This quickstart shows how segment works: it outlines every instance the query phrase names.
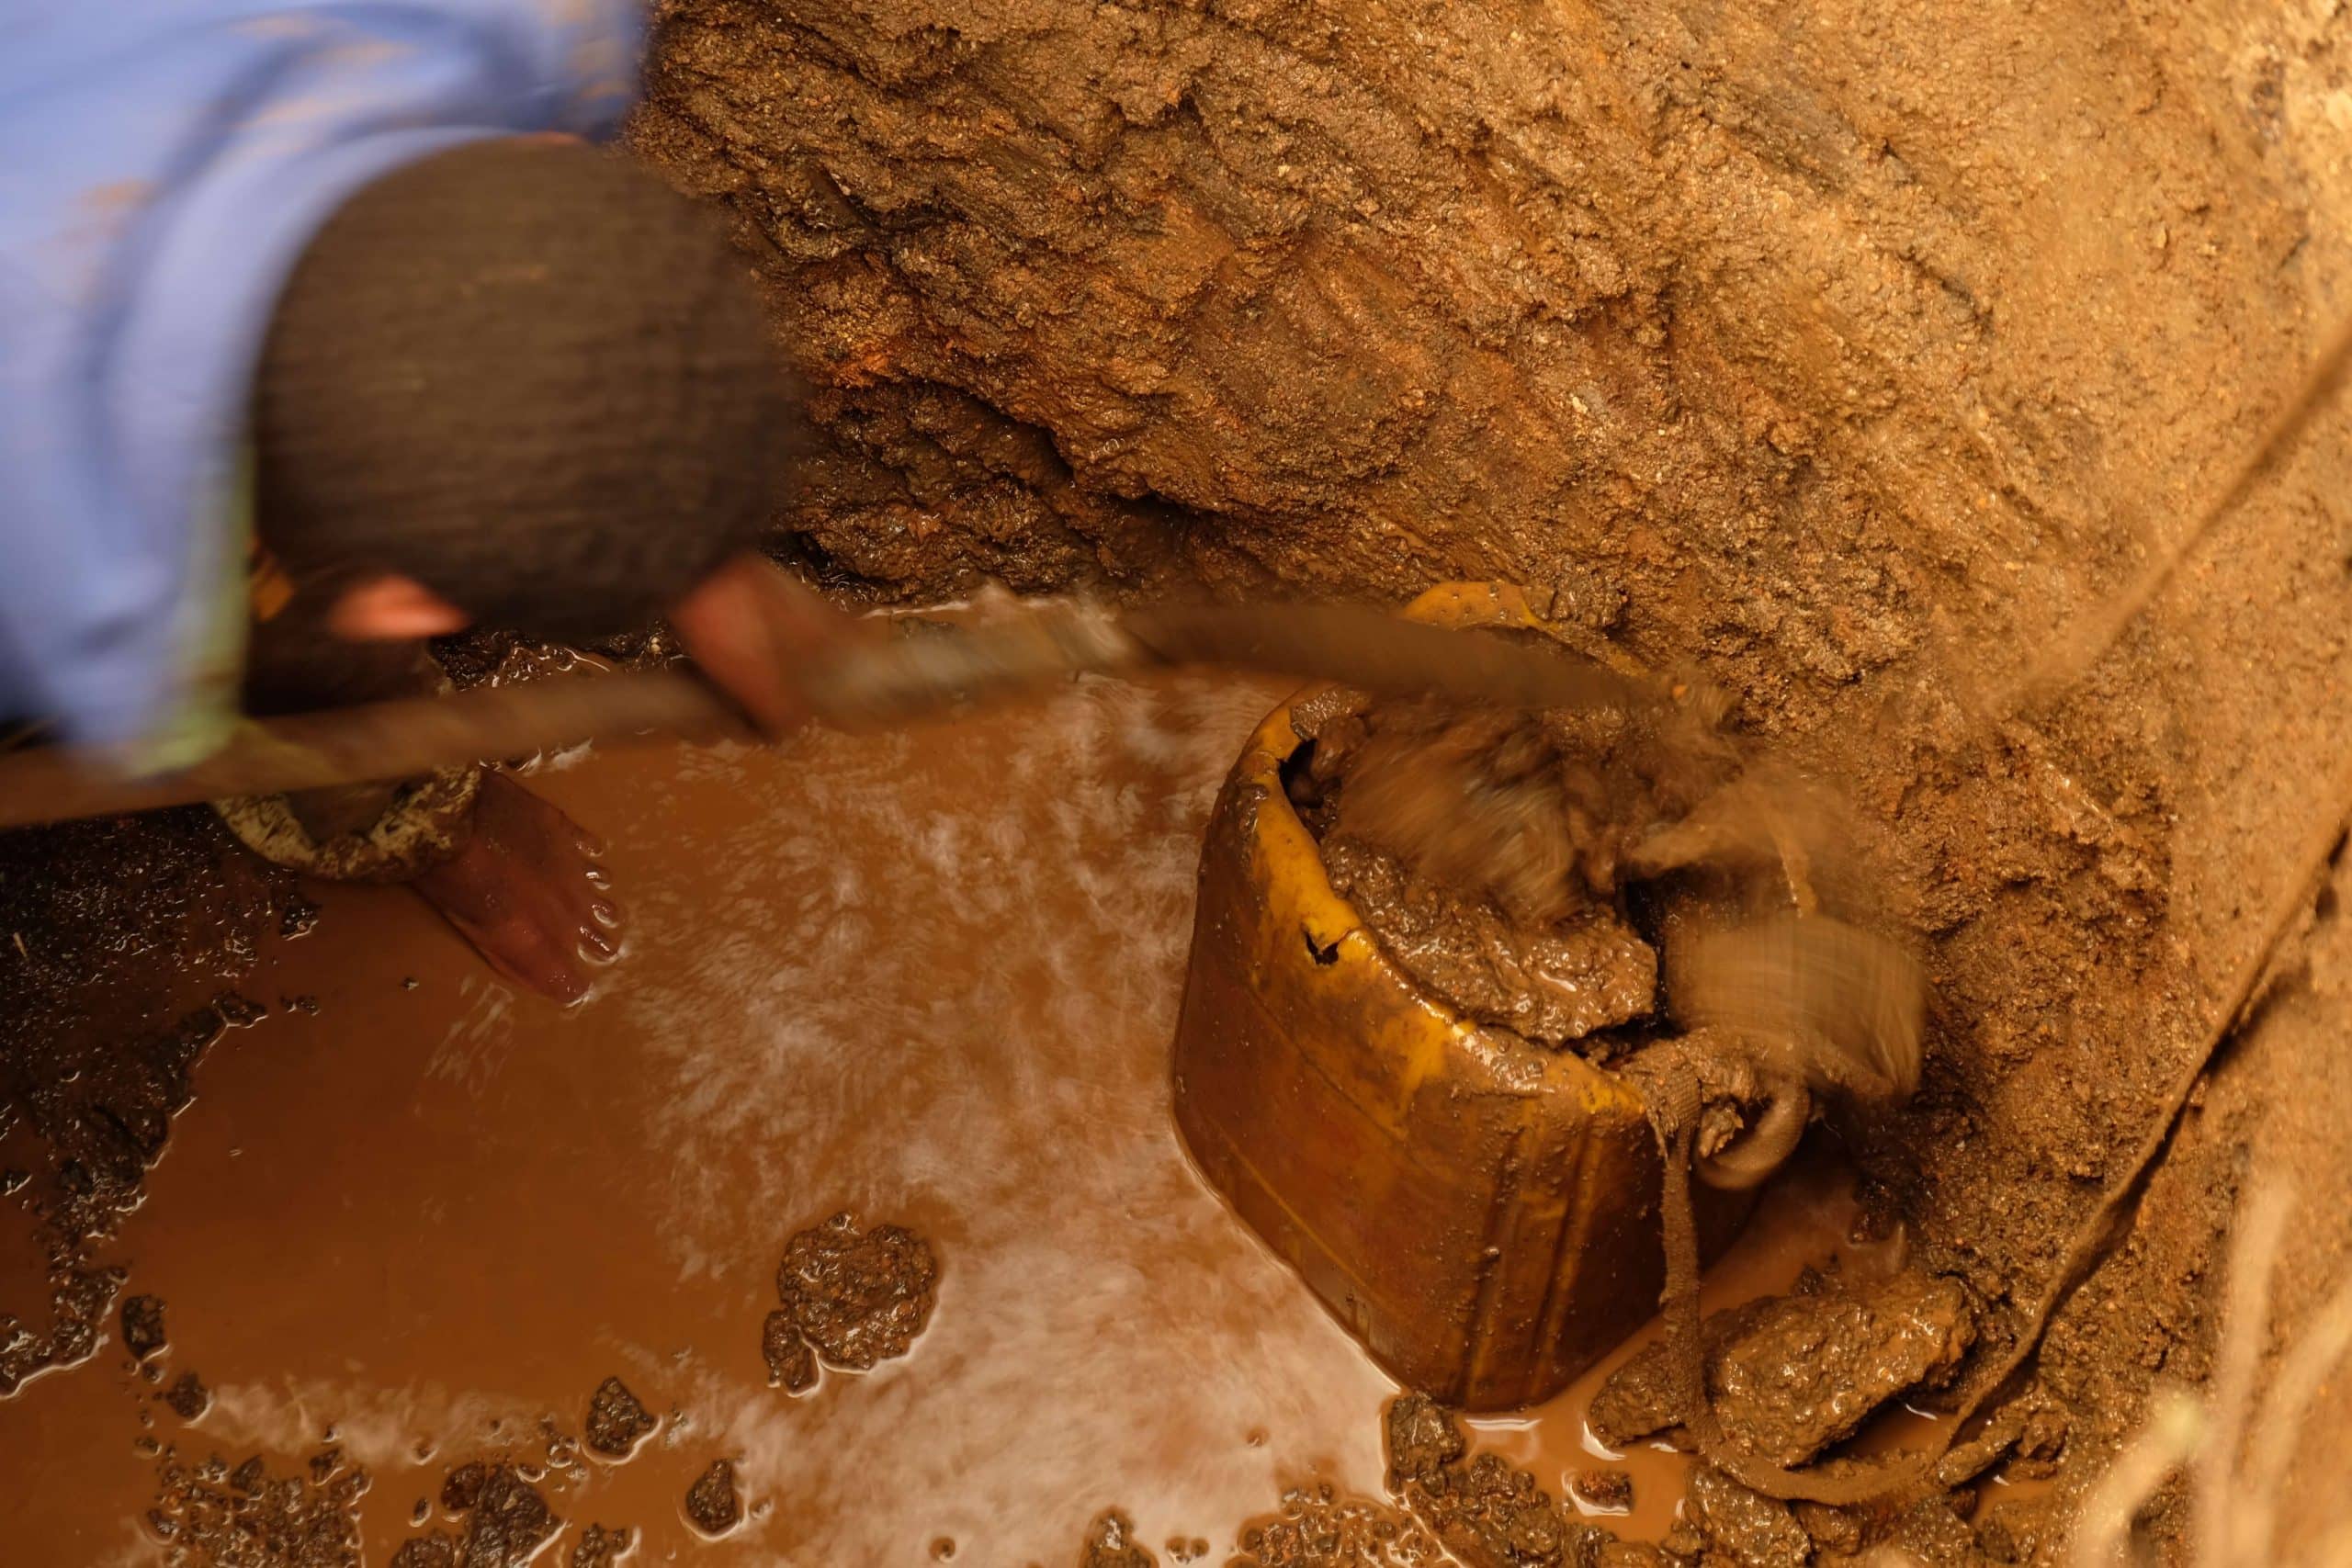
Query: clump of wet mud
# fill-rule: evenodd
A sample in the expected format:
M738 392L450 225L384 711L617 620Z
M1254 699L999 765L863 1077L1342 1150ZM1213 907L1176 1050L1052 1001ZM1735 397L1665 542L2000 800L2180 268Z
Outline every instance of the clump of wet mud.
M685 1495L684 1512L695 1527L706 1536L716 1538L732 1531L745 1516L736 1483L734 1465L725 1459L715 1461L695 1482Z
M585 1424L585 1442L592 1450L606 1459L622 1460L628 1457L641 1441L654 1430L659 1422L616 1375L605 1379L593 1393Z
M462 1532L435 1531L402 1543L392 1558L392 1568L519 1568L537 1556L562 1524L535 1485L514 1465L470 1461L449 1471L439 1498L445 1509L463 1519Z
M1153 1553L1136 1539L1134 1523L1124 1512L1114 1508L1097 1517L1089 1526L1076 1568L1159 1568Z
M1385 1415L1389 1489L1449 1552L1472 1568L1580 1568L1615 1538L1607 1530L1569 1520L1532 1475L1491 1452L1467 1457L1467 1446L1454 1416L1422 1394L1407 1394L1391 1403Z
M218 1456L186 1464L168 1448L158 1463L158 1500L146 1519L172 1568L356 1568L362 1558L357 1506L369 1483L366 1472L345 1463L339 1450L328 1448L312 1456L301 1473L275 1476L258 1455L232 1467Z
M119 1323L125 1348L136 1360L144 1361L164 1348L168 1343L162 1300L151 1295L139 1294L127 1297L120 1311Z
M1227 1568L1432 1568L1448 1561L1435 1540L1419 1522L1379 1502L1345 1495L1326 1483L1285 1491L1276 1517L1247 1526L1240 1534L1241 1552L1230 1560Z
M770 1385L797 1394L815 1386L819 1376L815 1352L801 1334L795 1313L781 1307L768 1314L763 1324L762 1347Z
M569 1568L611 1568L629 1553L633 1540L632 1532L626 1529L592 1524L585 1529L580 1540L574 1544L569 1557Z
M1873 1284L1818 1280L1811 1292L1763 1299L1709 1316L1702 1328L1707 1383L1724 1435L1746 1450L1785 1468L1804 1464L1857 1431L1871 1416L1895 1398L1947 1385L1977 1337L1977 1307L1962 1282L1914 1269ZM1619 1450L1677 1428L1677 1371L1669 1347L1662 1342L1632 1358L1603 1384L1587 1416L1596 1438Z
M776 1280L783 1306L763 1322L763 1347L772 1382L799 1393L815 1382L814 1359L838 1369L867 1371L882 1360L905 1355L928 1322L935 1300L936 1263L928 1244L902 1227L887 1224L861 1231L853 1213L842 1213L790 1238Z
M159 1397L162 1403L184 1422L192 1423L199 1419L209 1410L212 1395L195 1371L187 1371Z
M1685 819L1728 776L1728 750L1675 708L1470 712L1428 702L1406 702L1335 715L1318 728L1307 775L1329 792L1328 815L1336 831L1400 859L1419 877L1490 897L1521 924L1556 921L1593 901L1614 899L1625 871L1653 853L1643 847L1669 825Z
M1612 1469L1594 1469L1570 1472L1566 1483L1572 1499L1582 1511L1599 1514L1623 1514L1630 1512L1634 1503L1634 1480L1627 1471Z
M1802 1568L1813 1556L1813 1541L1788 1505L1757 1494L1711 1466L1695 1472L1687 1495L1686 1523L1703 1538L1712 1554L1718 1554L1743 1568Z
M1604 1032L1645 1019L1656 1008L1659 964L1654 944L1636 930L1626 901L1630 874L1656 834L1686 817L1724 776L1719 748L1701 749L1679 716L1610 709L1541 714L1468 712L1419 702L1371 705L1336 692L1300 703L1293 720L1306 745L1284 773L1290 798L1320 840L1332 886L1360 911L1385 951L1418 981L1467 1016L1547 1045L1608 1050Z
M1745 970L1724 984L1693 989L1681 971L1733 966L1712 957L1720 934L1780 916L1818 914L1829 891L1848 916L1871 904L1833 826L1842 817L1820 792L1744 761L1694 704L1532 713L1471 712L1419 702L1370 704L1335 690L1306 697L1292 711L1301 747L1283 767L1284 791L1318 842L1328 876L1393 961L1426 990L1466 1018L1605 1061L1638 1042L1668 1011L1686 1029L1731 1009L1743 1032L1794 1041L1843 998L1758 987ZM1858 936L1872 964L1832 966L1831 985L1860 987L1872 1004L1855 1028L1830 1018L1830 1046L1852 1050L1842 1035L1891 1020L1905 1037L1904 1071L1875 1071L1871 1089L1902 1094L1916 1077L1917 973L1888 943ZM1775 961L1817 957L1810 949L1770 953ZM1757 1015L1758 997L1792 1017ZM1707 1019L1679 1017L1694 1001ZM1818 1077L1792 1059L1792 1076Z

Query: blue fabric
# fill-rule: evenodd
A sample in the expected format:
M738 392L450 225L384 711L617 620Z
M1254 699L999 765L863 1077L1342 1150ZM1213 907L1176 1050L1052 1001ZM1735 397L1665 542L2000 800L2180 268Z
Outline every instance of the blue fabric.
M529 131L610 132L634 95L642 0L343 0L307 6L242 0L0 0L0 718L54 717L78 739L120 742L154 735L191 696L192 660L228 571L242 570L243 541L222 517L237 478L251 370L279 288L312 232L351 193L394 167L467 140Z

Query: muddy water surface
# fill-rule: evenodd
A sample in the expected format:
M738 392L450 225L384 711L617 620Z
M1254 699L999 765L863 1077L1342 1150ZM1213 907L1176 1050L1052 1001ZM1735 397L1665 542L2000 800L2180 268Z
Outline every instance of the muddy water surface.
M785 753L646 750L540 771L537 785L612 841L608 863L630 919L625 955L589 1004L563 1013L493 981L421 905L397 890L331 889L316 931L277 950L244 989L273 1016L225 1036L198 1069L197 1100L107 1258L164 1305L169 1339L150 1381L132 1368L112 1314L100 1355L0 1404L0 1461L12 1498L6 1562L156 1562L157 1443L188 1461L260 1455L280 1475L331 1443L373 1478L360 1510L367 1561L382 1564L419 1527L454 1528L437 1499L449 1467L477 1458L530 1463L564 1529L546 1561L563 1561L590 1522L641 1531L639 1562L792 1562L1068 1561L1088 1517L1116 1504L1148 1542L1206 1537L1221 1551L1288 1485L1311 1477L1379 1495L1378 1408L1391 1386L1196 1179L1171 1130L1165 1077L1201 829L1217 782L1275 692L1197 683L1148 690L1089 683L1048 706L903 736L813 737ZM911 1354L793 1396L769 1386L760 1342L786 1237L842 1209L925 1236L940 1263L936 1309ZM1528 1421L1481 1422L1481 1441L1530 1463L1549 1490L1578 1466L1583 1388ZM661 1421L651 1437L618 1464L576 1449L593 1390L616 1374ZM1823 1252L1834 1193L1756 1247L1751 1294ZM687 1521L685 1493L719 1459L732 1461L746 1517L715 1542ZM1679 1475L1663 1454L1638 1461L1636 1526L1662 1529ZM191 1370L214 1397L190 1424L156 1397ZM31 1301L38 1259L8 1255L7 1297Z

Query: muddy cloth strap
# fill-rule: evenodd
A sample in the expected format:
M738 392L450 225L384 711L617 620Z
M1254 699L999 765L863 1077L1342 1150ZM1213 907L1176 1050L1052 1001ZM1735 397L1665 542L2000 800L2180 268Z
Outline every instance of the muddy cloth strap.
M300 795L242 795L210 804L239 840L261 858L329 882L404 882L447 861L463 848L482 780L481 766L446 766L394 785L345 785L330 790L303 790ZM403 677L446 696L455 686L420 648L413 673ZM258 596L253 613L265 618Z
M482 774L481 767L441 769L394 790L390 805L364 829L315 838L286 795L252 795L214 802L216 812L241 841L265 858L302 874L334 881L403 882L448 861L465 845Z
M1751 1490L1770 1497L1844 1506L1887 1499L1929 1478L1951 1441L1949 1433L1925 1452L1913 1452L1886 1466L1841 1473L1797 1472L1755 1454L1723 1430L1708 1388L1699 1294L1699 1245L1690 1190L1695 1139L1702 1101L1699 1066L1672 1041L1647 1050L1623 1071L1637 1079L1662 1156L1662 1215L1666 1281L1661 1299L1675 1411L1705 1459Z
M1699 1246L1690 1188L1694 1140L1702 1105L1701 1065L1675 1041L1653 1046L1622 1069L1641 1091L1663 1157L1662 1210L1666 1281L1661 1302L1678 1410L1704 1458L1749 1489L1768 1496L1841 1506L1905 1501L1947 1490L1937 1471L1964 1432L2009 1386L2035 1354L2052 1318L2123 1231L2117 1221L2170 1143L2199 1081L2222 1044L2238 1031L2264 989L2277 953L2310 906L2314 886L2335 857L2352 817L2352 764L2346 764L2331 793L2328 812L2311 829L2294 867L2201 1048L2186 1062L2154 1125L2123 1173L2109 1187L2079 1229L2044 1292L2022 1323L2010 1348L1962 1402L1953 1422L1930 1444L1876 1465L1843 1464L1834 1471L1795 1472L1757 1455L1723 1431L1708 1387L1699 1300Z

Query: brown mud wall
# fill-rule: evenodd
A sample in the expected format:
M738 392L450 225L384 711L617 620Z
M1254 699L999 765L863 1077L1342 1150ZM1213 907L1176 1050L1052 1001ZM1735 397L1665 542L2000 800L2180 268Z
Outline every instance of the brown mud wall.
M2352 748L2342 632L2352 608L2340 414L2201 552L2155 613L2059 708L1984 726L1971 721L2056 626L2116 584L2214 491L2334 326L2352 251L2352 22L2336 5L1599 0L1556 5L1269 0L1124 6L1073 0L672 0L632 142L683 187L724 204L767 284L783 344L816 388L821 455L787 519L792 548L843 592L876 599L1191 579L1396 598L1448 576L1521 580L1659 666L1697 668L1733 695L1733 725L1847 785L1877 840L1876 877L1932 961L1938 1026L1926 1092L1863 1151L1938 1262L2004 1303L2028 1301L2208 1034ZM2271 1142L2257 1100L2340 1077L2327 1059L2279 1046L2260 1097L2241 1097L2099 1284L2129 1311L2078 1301L2052 1372L2117 1424L2150 1374L2202 1364L2212 1243L2242 1171ZM2303 988L2297 1005L2341 1020L2341 997Z

